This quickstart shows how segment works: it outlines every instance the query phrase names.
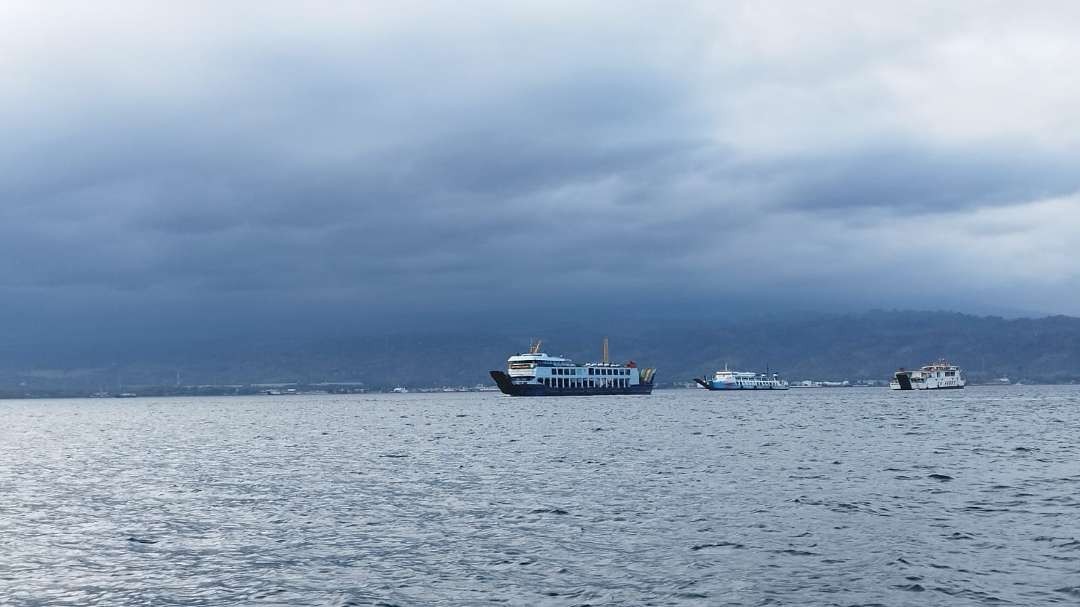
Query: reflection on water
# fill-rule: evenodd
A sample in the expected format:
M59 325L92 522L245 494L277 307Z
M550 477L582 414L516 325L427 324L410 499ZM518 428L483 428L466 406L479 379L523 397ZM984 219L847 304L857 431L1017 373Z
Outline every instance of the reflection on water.
M491 393L0 402L0 604L350 605L817 604L1076 604L1080 599L1080 390L1071 387L980 387L950 393L897 393L882 389L803 390L775 393L656 392L653 396L515 399Z

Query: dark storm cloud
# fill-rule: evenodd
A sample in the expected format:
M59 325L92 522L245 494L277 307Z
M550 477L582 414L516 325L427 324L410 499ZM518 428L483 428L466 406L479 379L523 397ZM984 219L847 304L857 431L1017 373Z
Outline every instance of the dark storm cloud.
M993 147L983 145L956 149L936 149L932 146L861 149L857 154L836 155L830 154L823 158L793 159L786 163L778 163L779 179L792 179L788 204L799 208L855 210L871 207L881 207L901 212L959 211L972 208L1009 204L1071 194L1080 190L1080 175L1074 160L1024 149L1018 145Z
M1057 261L1079 251L1058 238L1080 185L1073 152L1080 139L1068 109L1053 123L1001 104L1001 126L978 87L956 94L943 67L958 62L996 86L993 69L955 59L966 31L989 27L959 14L932 32L909 28L897 16L894 30L834 40L829 31L858 31L849 24L807 21L804 29L751 8L717 13L707 5L681 11L613 6L584 12L572 6L485 7L469 4L458 10L385 5L336 16L322 6L301 14L276 5L251 21L229 22L223 9L197 5L176 16L138 8L131 23L88 14L79 30L62 27L43 9L39 34L19 33L6 68L23 87L0 106L6 137L0 143L0 286L26 302L53 297L108 308L112 292L133 310L199 310L260 308L300 319L317 315L312 302L388 310L435 304L476 307L540 296L544 302L582 303L646 291L684 292L703 302L738 295L804 299L801 291L811 284L822 301L877 295L962 303L971 288L1007 294L1029 279L999 255L1043 257L1060 288L1040 284L1012 304L1052 309L1072 293L1076 272ZM897 254L913 255L911 228L919 245L945 252L957 286L910 293L919 273L897 262ZM1044 111L1080 94L1049 88L1028 91L1021 101ZM1042 33L1042 22L1019 21L1015 28ZM972 100L971 111L954 110L957 95ZM941 220L920 228L916 218L928 214ZM975 112L988 120L964 121Z

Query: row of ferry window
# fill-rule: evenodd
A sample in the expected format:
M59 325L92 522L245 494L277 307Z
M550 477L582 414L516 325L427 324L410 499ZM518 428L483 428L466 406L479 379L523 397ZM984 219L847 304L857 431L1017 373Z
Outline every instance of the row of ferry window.
M625 376L629 375L629 369L599 368L594 368L590 367L588 370L588 375L616 375ZM577 375L577 368L552 368L552 375Z
M630 380L625 378L608 380L588 380L581 378L540 378L541 383L549 387L564 388L581 388L604 387L617 387L624 388L629 387Z

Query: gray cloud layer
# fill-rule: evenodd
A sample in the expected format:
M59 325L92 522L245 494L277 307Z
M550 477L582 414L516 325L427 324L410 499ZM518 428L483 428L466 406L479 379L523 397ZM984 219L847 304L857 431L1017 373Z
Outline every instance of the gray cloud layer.
M318 315L399 310L571 304L630 297L659 304L669 294L693 305L753 297L804 304L911 305L921 307L1010 307L1080 314L1075 232L1080 228L1080 87L1069 71L1080 59L1080 11L1068 3L1019 14L1012 3L879 5L857 3L592 5L470 3L441 6L393 3L356 6L192 3L181 10L118 2L91 7L7 5L1 27L0 79L9 87L0 104L0 288L25 319L50 309L53 317L90 318L110 310L126 319L158 314L214 319L214 311L316 322Z

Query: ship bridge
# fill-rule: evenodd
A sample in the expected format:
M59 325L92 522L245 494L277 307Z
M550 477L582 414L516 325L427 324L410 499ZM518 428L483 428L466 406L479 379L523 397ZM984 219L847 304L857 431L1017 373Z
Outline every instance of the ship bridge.
M529 353L510 356L507 361L509 369L531 369L539 367L574 366L573 362L564 358L550 356L544 353Z

